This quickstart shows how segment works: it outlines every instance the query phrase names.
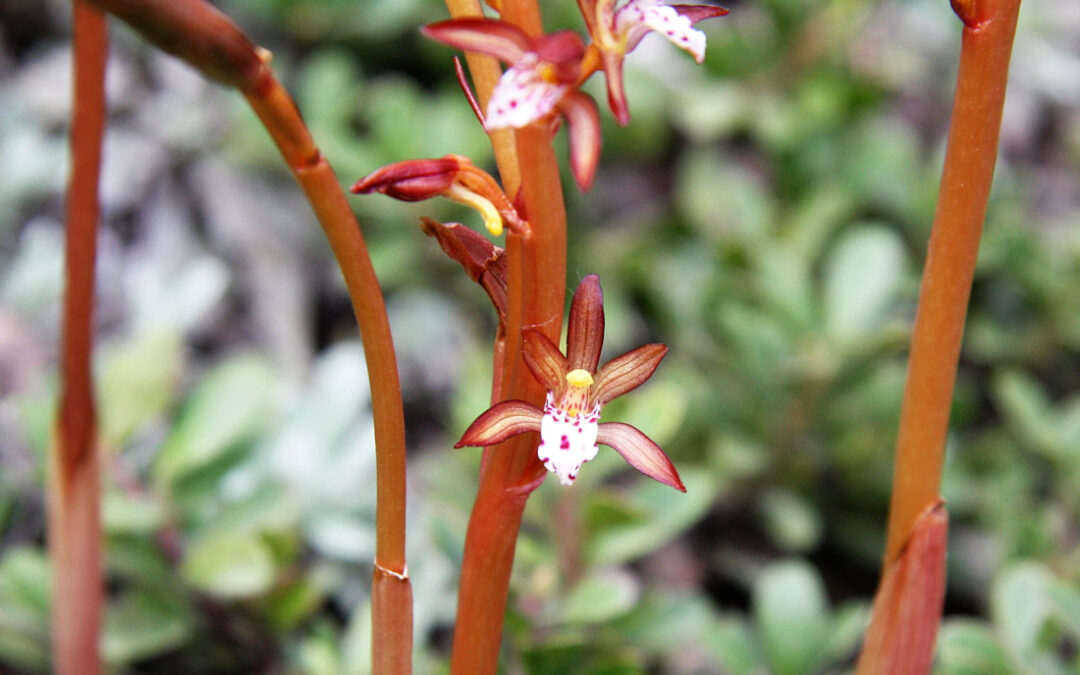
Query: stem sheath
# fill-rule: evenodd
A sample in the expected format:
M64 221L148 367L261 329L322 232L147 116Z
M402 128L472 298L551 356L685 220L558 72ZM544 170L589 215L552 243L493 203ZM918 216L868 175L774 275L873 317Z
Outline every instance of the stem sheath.
M908 375L902 407L882 578L857 671L860 675L929 672L944 594L945 544L945 512L939 496L949 419L966 314L995 163L1011 51L1020 0L954 0L953 7L963 22L960 63L944 167L913 332Z
M99 185L103 136L106 118L105 73L108 48L106 17L90 5L77 1L73 3L73 56L74 78L70 140L71 164L66 203L65 276L61 337L61 392L53 446L49 463L48 541L53 567L52 635L55 672L63 675L100 673L99 638L103 597L101 550L100 493L100 462L92 379L92 361L96 244L100 208Z

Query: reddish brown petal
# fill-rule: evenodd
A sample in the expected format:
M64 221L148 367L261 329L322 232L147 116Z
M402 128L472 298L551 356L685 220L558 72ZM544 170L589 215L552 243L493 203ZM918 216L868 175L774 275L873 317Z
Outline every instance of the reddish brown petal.
M571 305L568 323L567 354L569 370L582 369L592 374L596 373L604 336L604 324L603 295L598 276L593 273L585 277L575 291Z
M449 188L458 174L461 165L458 159L452 155L437 159L406 160L383 167L353 184L351 191L356 194L364 194L376 192L404 201L420 201L437 196Z
M530 48L530 40L527 34L512 24L498 20L478 18L466 18L438 22L421 28L421 32L427 37L464 51L471 51L493 56L508 64L516 63Z
M598 110L591 97L577 91L567 92L557 105L557 109L564 115L568 123L570 158L571 167L576 183L583 192L590 189L595 173L601 149L602 140Z
M605 78L607 86L609 106L620 125L625 126L629 123L630 119L623 78L623 55L615 52L605 51L602 55Z
M461 439L454 447L459 448L466 446L490 446L517 435L532 431L539 432L543 415L542 411L527 402L515 400L510 400L498 403L479 416L464 433Z
M595 11L596 0L577 0L578 7L586 24L587 32L591 35L596 36Z
M730 12L727 8L711 5L671 5L680 15L688 17L693 24L705 19L713 18L725 15Z
M585 46L579 34L570 30L561 30L551 34L541 36L534 41L532 49L542 61L554 68L553 75L559 84L576 84L579 77L581 64L585 51Z
M624 457L631 466L647 476L683 492L686 490L673 464L660 447L639 430L629 424L610 422L612 423L601 423L598 428L597 442L611 447Z
M506 263L503 249L492 244L488 238L469 228L457 223L444 224L429 218L421 218L424 233L435 238L444 252L462 266L471 279L481 284L495 306L501 321L505 318L507 297L506 286Z
M611 360L602 367L596 375L591 394L592 400L602 404L627 393L638 387L650 378L668 351L666 346L661 344L649 344L633 350Z
M548 390L556 393L561 392L565 384L565 378L568 370L566 357L562 354L556 345L541 332L533 329L528 329L523 332L523 342L522 355L525 362L535 378Z

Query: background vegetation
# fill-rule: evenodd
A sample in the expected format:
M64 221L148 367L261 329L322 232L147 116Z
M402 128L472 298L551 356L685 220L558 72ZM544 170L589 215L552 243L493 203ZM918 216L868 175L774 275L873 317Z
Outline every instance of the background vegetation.
M650 339L668 343L672 352L647 388L607 412L640 427L667 449L688 485L685 497L639 476L605 450L569 491L548 480L525 512L507 625L507 672L551 673L696 672L792 674L841 671L850 666L877 581L908 336L937 188L960 24L941 0L769 0L731 3L731 16L705 24L710 44L704 68L651 38L628 61L632 126L618 129L605 115L605 149L595 188L583 197L570 187L571 284L592 271L604 279L611 355ZM104 654L118 673L365 672L369 637L367 590L373 553L373 454L368 391L348 301L332 260L291 178L242 101L153 50L115 23L103 192L98 378L107 470L104 505L109 597ZM1067 0L1045 0L1022 7L996 176L962 358L943 490L951 512L949 586L937 664L941 673L1076 672L1080 631L1080 216L1080 12ZM68 3L16 1L0 5L0 666L46 673L48 576L43 549L43 465L53 413L70 67ZM439 671L446 657L464 532L480 453L449 446L487 403L493 321L486 298L416 228L418 215L477 222L453 205L355 199L388 300L402 367L410 434L410 566L416 599L418 672ZM450 51L421 39L416 26L446 16L435 0L230 0L221 6L275 55L275 64L344 183L397 159L459 153L490 165L487 142L451 78ZM581 26L574 2L545 2L549 27Z

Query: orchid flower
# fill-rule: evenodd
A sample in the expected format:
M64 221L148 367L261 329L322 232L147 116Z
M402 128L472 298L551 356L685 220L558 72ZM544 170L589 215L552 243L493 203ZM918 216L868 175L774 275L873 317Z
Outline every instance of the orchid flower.
M622 64L624 57L651 31L664 36L676 46L690 53L698 64L703 63L707 38L702 31L692 28L698 21L728 14L728 9L710 5L668 5L660 0L627 0L617 7L618 0L577 0L595 47L599 50L607 82L609 104L620 125L627 125L630 118L623 81Z
M584 192L591 186L601 147L600 121L596 105L591 98L577 90L582 74L581 63L586 51L580 35L566 30L532 38L516 26L500 20L471 18L442 21L422 28L422 32L430 38L456 48L492 56L509 65L492 92L483 121L485 129L519 128L550 119L557 113L567 120L570 139L570 160L575 180Z
M493 236L501 235L505 223L519 233L527 230L528 225L519 215L509 199L492 176L477 167L466 157L458 155L448 155L437 159L408 160L388 165L357 181L350 190L358 195L378 192L402 201L419 201L440 196L471 207L480 213L486 227Z
M582 464L596 457L598 444L610 446L625 458L630 465L647 476L681 491L685 488L674 466L660 447L639 430L628 424L613 422L599 423L601 407L611 400L633 390L649 379L667 352L665 345L649 344L615 358L598 368L604 330L603 298L598 276L590 275L583 280L574 294L569 317L566 356L541 332L530 328L523 332L523 359L534 377L549 390L543 410L525 401L509 400L496 404L476 419L455 446L490 446L525 432L540 432L538 456L548 470L558 475L562 485L572 485Z

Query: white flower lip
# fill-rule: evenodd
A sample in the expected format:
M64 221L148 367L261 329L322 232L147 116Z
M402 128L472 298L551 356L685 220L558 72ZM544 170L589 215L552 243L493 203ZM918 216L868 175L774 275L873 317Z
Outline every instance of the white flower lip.
M598 431L600 406L596 405L591 411L572 415L556 405L550 392L544 407L544 416L541 422L541 441L537 450L538 456L548 470L558 475L562 485L572 485L582 464L595 458L597 451L596 439Z
M489 130L511 127L518 128L526 126L550 113L568 90L568 85L551 83L542 78L539 71L540 61L535 53L529 52L520 61L505 72L495 87L488 103L485 126Z

